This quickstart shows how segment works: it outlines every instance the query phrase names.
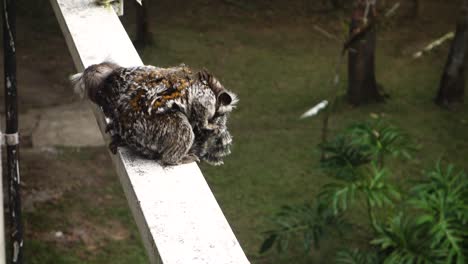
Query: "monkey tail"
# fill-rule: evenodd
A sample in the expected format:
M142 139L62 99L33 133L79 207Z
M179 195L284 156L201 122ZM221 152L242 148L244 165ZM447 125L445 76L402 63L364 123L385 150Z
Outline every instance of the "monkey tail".
M83 80L83 73L78 73L70 76L69 79L73 87L75 94L79 95L81 99L83 99L85 95L85 84Z
M92 65L85 69L82 73L78 73L70 76L70 80L76 94L80 95L81 98L88 97L91 101L96 102L96 97L98 92L101 88L104 82L116 69L121 68L117 64L110 62L102 62L104 63L96 64Z

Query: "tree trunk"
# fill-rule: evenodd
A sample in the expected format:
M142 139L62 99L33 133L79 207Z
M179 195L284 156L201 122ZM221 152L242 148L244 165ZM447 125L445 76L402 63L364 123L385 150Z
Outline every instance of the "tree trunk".
M420 0L413 0L412 2L411 13L411 17L414 18L418 18L420 13L421 7Z
M134 42L136 47L139 48L143 48L147 45L151 43L152 39L151 37L151 33L149 32L148 17L148 0L141 0L142 5L136 4L136 38Z
M466 0L460 16L457 22L456 32L449 53L440 84L439 89L435 102L440 105L448 105L455 102L463 102L465 83L465 74L467 57L468 39L468 0Z
M367 18L366 15L366 0L358 0L353 11L350 28L350 37L345 46L348 51L348 87L347 96L350 103L354 105L358 105L371 102L380 101L384 98L379 94L378 87L375 76L375 56L376 40L375 19L376 18L375 5L371 5L367 10Z

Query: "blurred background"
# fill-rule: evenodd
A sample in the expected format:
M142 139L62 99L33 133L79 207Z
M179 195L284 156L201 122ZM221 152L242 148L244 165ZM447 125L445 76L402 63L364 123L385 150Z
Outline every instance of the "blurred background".
M367 11L359 7L359 0L217 0L146 0L145 5L148 32L139 33L142 10L132 1L126 0L125 13L121 20L145 64L169 67L184 63L196 69L208 68L227 87L239 95L240 105L232 114L229 124L234 140L233 152L219 168L201 164L201 169L251 263L333 263L339 250L343 248L368 250L382 245L368 242L378 237L368 223L366 203L357 200L352 207L338 209L350 224L341 232L332 232L325 236L325 230L309 233L291 231L287 241L281 230L288 229L277 222L282 206L312 203L326 184L337 181L323 166L322 149L317 146L322 142L324 115L328 115L327 137L331 140L347 127L356 123L378 119L399 128L417 146L408 159L386 159L387 181L404 195L415 180L423 179L426 171L434 167L437 161L454 164L458 170L468 169L468 109L466 105L450 98L435 104L454 38L442 38L463 22L462 1L416 0L380 0ZM28 263L147 263L147 258L116 174L89 106L74 94L67 78L76 71L49 1L17 0L17 61L21 143L20 162L24 219L26 259ZM361 49L373 51L365 44L371 37L375 36L375 76L379 97L355 101L349 91L348 55L339 63L344 42L352 52ZM333 110L307 119L298 118L306 111L323 100L333 101ZM385 226L388 209L384 205L375 214L381 217L381 226ZM2 82L0 97L2 122L4 126L4 95ZM337 84L332 83L337 72L341 81ZM402 207L401 202L394 202L392 208ZM363 23L363 11L370 20ZM358 68L357 81L364 74ZM466 233L461 239L467 248ZM355 28L349 28L353 19Z

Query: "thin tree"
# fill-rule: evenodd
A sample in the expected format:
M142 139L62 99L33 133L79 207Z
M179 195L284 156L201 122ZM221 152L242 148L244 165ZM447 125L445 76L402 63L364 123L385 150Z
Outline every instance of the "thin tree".
M354 105L358 105L371 102L382 101L383 98L379 92L378 85L375 76L375 60L376 38L376 25L377 19L376 4L376 0L356 0L353 10L350 27L350 35L344 46L344 50L348 50L348 87L347 96L350 103Z
M416 18L420 16L419 15L421 11L421 4L420 0L413 0L412 3L411 12L410 10L411 16L412 18Z
M148 15L148 0L142 0L138 2L142 3L140 4L136 4L136 35L135 40L134 42L136 47L141 48L145 47L147 45L152 42L152 37L150 31L149 32Z
M465 88L465 76L468 47L468 0L464 0L462 9L457 22L455 37L452 43L442 77L437 95L435 99L435 102L440 105L448 105L455 102L462 102Z

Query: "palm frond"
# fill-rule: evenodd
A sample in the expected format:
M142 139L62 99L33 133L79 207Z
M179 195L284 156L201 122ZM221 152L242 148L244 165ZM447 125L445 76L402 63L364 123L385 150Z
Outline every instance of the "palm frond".
M395 187L386 180L387 171L383 169L379 169L374 163L371 168L352 178L345 178L339 181L324 185L319 195L320 199L327 201L335 214L337 214L346 210L353 205L358 196L369 201L369 205L372 207L378 207L380 208L386 205L393 206L396 200L399 200L401 195Z
M357 176L359 168L364 165L368 164L371 160L368 146L353 144L350 138L344 135L339 135L332 140L319 146L325 153L325 158L320 163L322 168L331 173L338 179L353 179Z
M466 228L468 217L468 176L462 171L456 173L454 165L449 165L444 169L439 161L433 170L428 173L427 178L415 186L412 190L413 197L408 203L421 212L416 219L416 223L421 226L427 228L431 243L430 248L444 251L448 263L465 263L466 254L468 250L468 229Z
M335 263L338 264L380 264L378 256L376 252L366 251L361 250L357 249L345 249L343 250L339 250L336 255L335 259Z
M424 230L419 228L415 221L403 214L399 214L399 215L391 217L387 225L371 243L380 247L382 252L386 252L385 260L382 263L389 264L412 263L419 263L423 264L430 263L437 263L437 261L441 259L438 251L430 248L430 243L427 239L427 235Z
M321 239L329 232L336 229L342 231L347 225L344 219L340 216L333 214L327 206L317 201L315 204L306 203L293 206L283 206L277 214L270 219L274 225L274 229L265 232L266 237L260 249L260 253L264 253L270 250L276 245L276 250L281 253L288 250L290 238L296 241L302 241L303 247L306 253L313 248L311 247L319 248Z
M358 145L365 146L369 149L369 153L375 157L390 155L397 157L401 157L409 159L411 158L411 153L415 151L418 147L413 143L412 143L409 136L398 128L385 122L381 119L375 119L368 122L360 123L350 126L347 131L352 137L353 143Z

